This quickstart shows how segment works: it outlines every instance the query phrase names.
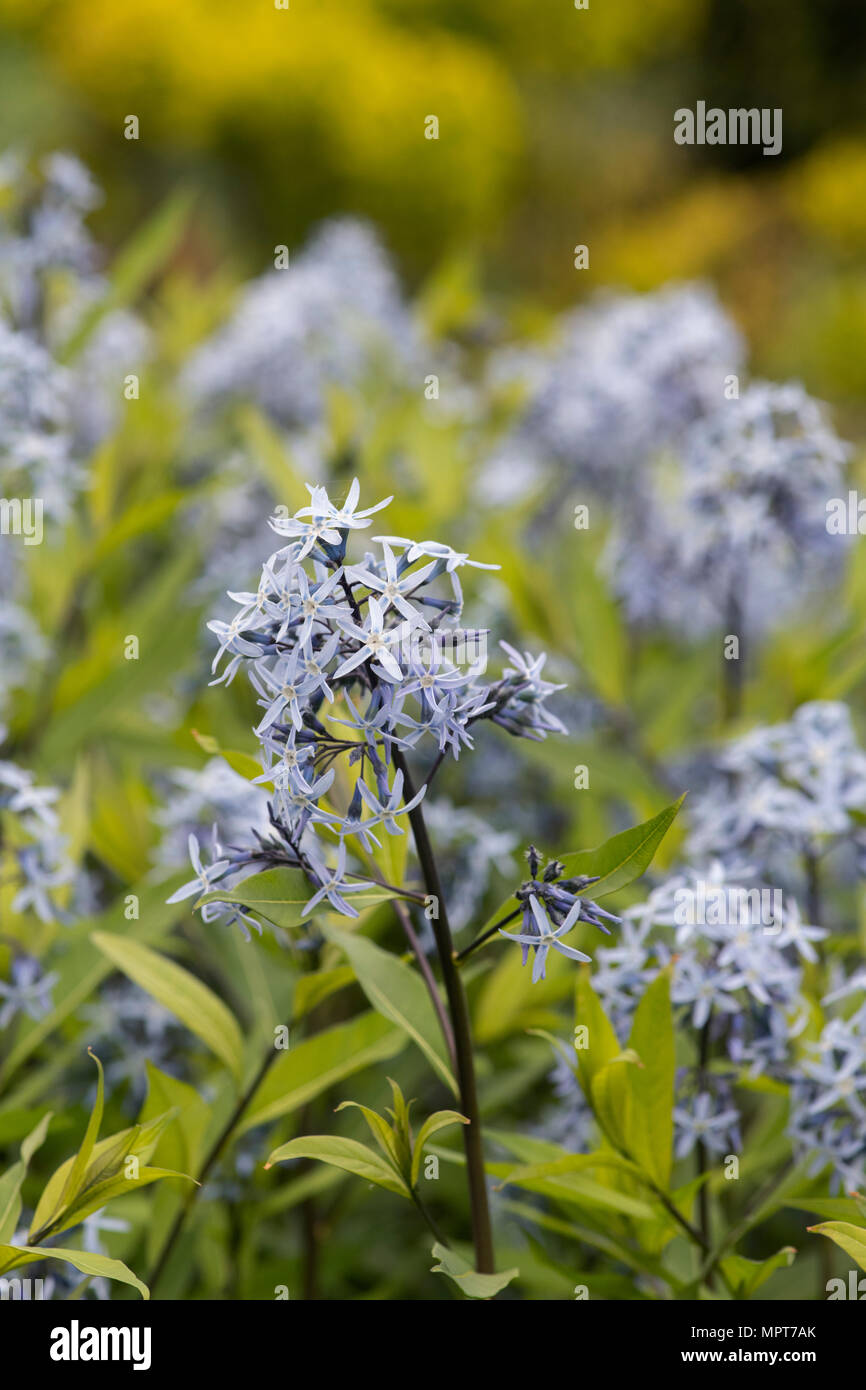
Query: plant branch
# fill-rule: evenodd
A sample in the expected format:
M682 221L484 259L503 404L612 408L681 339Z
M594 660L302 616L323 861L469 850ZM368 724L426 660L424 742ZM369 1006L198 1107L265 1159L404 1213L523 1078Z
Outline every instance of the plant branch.
M432 922L454 1034L457 1076L462 1111L470 1123L464 1127L464 1134L476 1267L480 1273L493 1273L494 1255L486 1183L482 1134L475 1076L473 1050L467 1000L455 959L446 905L438 870L420 803L408 813L427 892L437 899L438 914ZM396 748L393 754L395 765L402 773L405 797L411 802L416 793L408 765L402 752Z
M518 907L481 934L467 946L455 955L456 962L461 962L503 927L522 914L523 908Z
M797 1166L795 1158L790 1157L776 1175L772 1175L767 1181L754 1195L747 1205L739 1222L728 1231L716 1248L708 1253L708 1257L700 1273L701 1280L708 1280L727 1251L733 1248L752 1226L770 1199L785 1182Z
M393 903L394 911L400 921L425 983L442 1030L453 1066L457 1065L456 1050L453 1029L434 977L430 964L424 952L408 912L398 900Z
M241 1096L228 1119L207 1154L198 1174L197 1184L191 1188L177 1214L152 1271L148 1282L152 1293L162 1275L183 1227L207 1178L221 1156L235 1128L278 1054L271 1039L266 1054L253 1079Z

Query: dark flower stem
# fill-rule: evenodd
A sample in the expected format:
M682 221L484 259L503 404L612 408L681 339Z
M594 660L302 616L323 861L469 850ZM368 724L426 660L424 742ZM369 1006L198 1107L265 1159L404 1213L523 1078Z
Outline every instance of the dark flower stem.
M523 908L518 907L481 934L454 956L458 964L468 957L472 952L483 944L503 927L522 914Z
M808 919L810 923L821 926L823 914L822 903L822 890L819 857L811 850L804 851L804 864L807 886L807 903Z
M708 1185L706 1180L701 1183L698 1196L699 1208L699 1224L703 1247L709 1251L711 1242L709 1199ZM710 1014L700 1032L698 1075L698 1092L702 1091L706 1083L707 1071L709 1061L711 1018ZM707 1147L703 1140L699 1140L696 1147L698 1171L701 1176L706 1174L708 1166L708 1154Z
M735 635L739 641L739 651L736 659L728 660L722 652L722 698L724 722L728 724L739 718L742 708L744 675L743 624L742 605L733 585L728 600L725 615L725 635Z
M425 983L445 1039L453 1065L457 1065L454 1035L450 1020L440 994L432 970L412 924L409 913L399 901L395 900L392 905L397 916L400 921Z
M454 956L453 942L439 873L420 803L408 813L427 893L435 898L438 911L432 922L454 1035L456 1068L462 1113L469 1122L463 1129L467 1168L476 1269L481 1273L494 1273L494 1256L485 1173L482 1134L475 1076L473 1051L467 999ZM409 801L415 796L415 787L405 758L400 750L394 749L394 764L403 774L404 794Z

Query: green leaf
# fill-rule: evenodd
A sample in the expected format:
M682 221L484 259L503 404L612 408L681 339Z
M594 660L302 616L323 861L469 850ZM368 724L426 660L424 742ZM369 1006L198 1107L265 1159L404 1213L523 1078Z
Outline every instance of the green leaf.
M576 1005L575 1010L575 1036L578 1077L587 1100L592 1102L592 1082L601 1068L620 1054L621 1048L615 1032L604 1011L602 1004L592 987L589 967L582 966L578 969L575 990ZM579 1031L581 1027L586 1029L586 1037Z
M503 1179L501 1186L514 1185L524 1185L544 1178L555 1177L591 1169L612 1169L639 1180L642 1176L640 1168L629 1160L611 1150L601 1150L590 1154L567 1154L561 1157L516 1168Z
M852 1198L791 1198L782 1196L771 1204L772 1208L785 1207L813 1214L827 1221L837 1220L844 1221L850 1220L855 1224L861 1215L866 1215Z
M547 1196L559 1203L573 1204L585 1209L601 1208L607 1212L614 1211L638 1220L658 1220L659 1208L613 1187L583 1176L579 1169L596 1166L602 1169L606 1167L630 1175L628 1161L613 1153L609 1164L603 1151L593 1155L573 1155L555 1144L522 1135L513 1135L493 1129L487 1131L488 1137L505 1146L528 1166L541 1165L559 1165L565 1160L569 1161L560 1171L544 1176L531 1176L507 1163L486 1163L487 1171L501 1180Z
M469 1262L455 1251L437 1243L432 1248L432 1255L439 1262L432 1267L432 1272L444 1274L470 1299L489 1299L493 1297L519 1276L519 1269L515 1267L497 1274L478 1274Z
M762 1261L751 1260L739 1255L731 1255L720 1261L720 1267L731 1286L736 1298L747 1299L778 1269L788 1267L792 1264L797 1252L794 1247L784 1247L772 1256Z
M359 983L375 1009L403 1029L422 1051L437 1073L457 1096L459 1088L453 1075L437 1017L422 979L409 965L366 938L354 935L330 926L322 926L324 936L343 950L352 965Z
M301 976L296 984L293 1002L292 1015L295 1020L303 1018L325 999L349 985L355 983L355 974L350 965L341 965L327 970L318 970Z
M411 1197L408 1186L388 1161L367 1146L357 1141L336 1136L321 1135L297 1138L277 1148L271 1153L265 1166L269 1168L275 1163L290 1159L305 1158L319 1160L354 1174L407 1199Z
M301 870L285 868L267 870L248 878L235 890L216 891L205 894L195 904L196 908L211 902L227 902L245 906L278 927L289 929L296 927L304 917L304 907L314 892L307 877Z
M101 1125L104 1106L104 1072L99 1058L88 1048L88 1053L94 1060L98 1070L97 1093L82 1144L70 1167L59 1201L61 1207L68 1206L77 1196L81 1189Z
M658 847L677 815L685 797L685 792L679 799L649 820L616 835L596 849L569 853L560 856L569 876L586 875L598 875L599 879L586 890L595 899L601 898L626 886L642 875L651 862Z
M0 1275L4 1275L12 1269L44 1259L53 1259L70 1264L82 1273L94 1277L103 1277L132 1286L140 1292L143 1299L149 1299L150 1295L148 1287L134 1275L124 1263L119 1260L88 1252L55 1247L30 1246L23 1248L3 1244L0 1248Z
M173 1014L226 1064L236 1079L240 1081L243 1065L243 1041L239 1026L232 1013L213 992L183 967L136 941L94 931L90 939L119 969Z
M413 1102L406 1103L399 1085L389 1076L388 1081L392 1092L393 1109L387 1112L392 1118L398 1164L402 1173L408 1177L411 1167L411 1144L410 1109Z
M137 1177L126 1177L124 1173L117 1174L88 1187L63 1213L62 1217L51 1225L52 1237L79 1224L94 1212L99 1210L115 1198L131 1194L157 1181L173 1178L195 1182L189 1174L170 1169L144 1166L139 1168Z
M0 1243L5 1242L15 1231L22 1208L20 1190L32 1156L44 1141L52 1115L49 1111L21 1143L20 1150L20 1159L0 1179Z
M410 1178L413 1189L417 1184L424 1149L428 1141L434 1134L447 1127L457 1124L467 1125L471 1122L458 1112L450 1110L437 1111L424 1121L415 1139L412 1156Z
M133 239L116 258L112 269L108 293L86 312L59 354L61 360L67 362L73 359L87 343L95 329L107 313L134 301L165 262L177 244L189 213L192 197L188 191L182 190L170 198L152 215Z
M593 1110L605 1135L616 1148L630 1154L630 1141L634 1127L634 1096L629 1073L638 1060L635 1053L626 1052L604 1065L593 1078L591 1092Z
M22 1200L20 1196L20 1190L26 1171L25 1163L18 1161L0 1178L0 1242L7 1240L15 1232L22 1207Z
M241 751L224 749L213 736L203 734L195 729L190 729L192 736L198 745L211 756L221 756L230 768L248 781L252 781L262 774L261 764L251 754Z
M857 1264L860 1268L866 1270L866 1228L859 1227L847 1222L831 1221L807 1228L810 1232L826 1236L843 1249Z
M371 1108L353 1101L344 1101L336 1107L336 1113L348 1108L355 1108L361 1111L375 1140L381 1149L386 1159L393 1167L397 1174L401 1174L402 1168L396 1137L394 1132L384 1118Z
M36 1151L40 1148L46 1137L49 1125L52 1118L52 1112L47 1112L22 1142L20 1149L21 1159L28 1165Z
M98 1182L106 1180L118 1174L127 1155L135 1155L143 1165L147 1163L165 1126L172 1116L169 1112L145 1124L137 1125L109 1136L94 1145L91 1152L89 1165L82 1180L79 1191L72 1199L64 1197L77 1156L66 1160L52 1175L42 1193L32 1220L29 1240L34 1241L44 1238L49 1232L54 1232L72 1202Z
M665 1190L669 1187L672 1163L675 1060L675 1042L670 996L670 972L664 969L650 985L636 1009L629 1045L641 1060L641 1067L629 1070L629 1078L634 1098L634 1126L629 1136L628 1152L647 1171L658 1186Z
M335 1084L373 1064L392 1058L405 1047L405 1036L376 1013L367 1012L348 1022L317 1034L285 1052L271 1067L252 1099L238 1127L238 1133L289 1114Z
M197 1172L210 1116L209 1107L192 1086L165 1073L148 1061L146 1065L148 1081L148 1094L139 1116L139 1123L146 1123L170 1111L172 1117L159 1137L159 1154L166 1167L188 1173Z

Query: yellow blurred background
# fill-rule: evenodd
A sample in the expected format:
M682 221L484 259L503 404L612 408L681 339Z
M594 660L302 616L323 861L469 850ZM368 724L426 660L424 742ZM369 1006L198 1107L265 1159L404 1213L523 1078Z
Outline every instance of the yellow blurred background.
M358 212L376 221L412 284L455 253L473 259L483 282L517 316L574 302L602 285L648 289L671 279L711 278L751 340L756 371L794 376L855 415L866 383L866 72L866 7L856 0L621 0L576 8L572 0L287 0L251 0L0 0L0 142L31 151L68 147L88 162L109 194L94 226L115 244L178 182L197 191L195 230L183 253L203 276L218 266L244 276L267 265L276 244L297 245L311 225L332 212ZM673 143L673 112L702 98L710 105L783 108L784 144L778 158L745 146L686 148ZM574 270L573 247L590 246L589 270ZM139 117L139 141L123 138L128 115ZM439 119L439 139L424 138L430 115Z

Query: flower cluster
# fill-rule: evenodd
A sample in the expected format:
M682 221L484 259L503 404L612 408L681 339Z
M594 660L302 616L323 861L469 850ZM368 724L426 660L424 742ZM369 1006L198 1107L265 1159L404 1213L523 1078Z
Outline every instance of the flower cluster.
M0 761L0 842L11 867L11 875L17 887L10 905L14 912L23 912L31 908L43 922L62 919L64 914L58 904L57 891L72 881L74 871L66 856L66 841L59 831L59 821L54 805L60 793L55 788L37 785L33 774L8 761Z
M374 233L365 224L347 218L323 224L308 246L287 267L270 271L246 288L231 321L197 351L183 379L191 399L205 407L238 398L256 401L274 420L287 427L313 427L322 420L328 387L358 387L376 370L405 375L418 350L417 333L411 317L403 303L395 275Z
M825 1004L853 994L859 997L859 1007L849 1019L835 1018L826 1023L817 1041L806 1044L806 1054L793 1080L790 1130L797 1152L811 1159L812 1172L816 1173L831 1165L836 1182L848 1190L859 1190L866 1181L866 1032L866 980L862 973L826 997Z
M0 980L0 1030L5 1029L15 1017L20 1015L35 1019L42 1017L50 1011L52 1004L52 991L60 977L54 972L44 974L38 959L21 953L12 960L9 983Z
M13 154L0 159L0 452L0 496L37 502L40 516L57 525L67 523L87 478L83 460L115 425L122 402L123 373L135 371L148 351L148 336L142 324L128 311L103 309L109 286L96 269L96 250L84 221L100 197L86 170L70 155L52 154L33 173ZM17 547L6 543L0 547L0 589L5 597L0 618L0 697L22 682L30 665L42 655L40 635L24 604L27 577ZM87 327L79 351L70 357L66 348L82 327Z
M46 157L35 176L16 152L7 152L0 163L0 185L4 193L4 211L0 234L0 281L4 300L19 326L37 332L43 318L44 275L50 271L65 270L77 278L95 274L96 251L84 219L103 200L87 169L73 156L59 151Z
M702 632L728 622L732 631L757 631L775 625L785 610L838 572L846 550L826 529L826 503L841 487L847 450L828 426L820 406L796 384L778 385L756 382L693 424L685 434L675 460L661 460L649 485L632 504L618 510L607 563L613 584L633 621L660 623Z
M726 856L745 853L765 864L783 864L793 856L806 855L816 859L846 839L860 845L866 800L866 754L857 741L848 706L838 701L812 701L799 707L790 721L754 729L722 750L715 759L715 774L695 802L688 850L698 856L711 852Z
M19 158L7 155L0 169L0 184L6 196L0 221L0 288L5 312L0 320L0 456L4 472L27 475L30 495L42 497L47 514L64 520L83 479L80 460L95 447L115 423L122 398L122 373L135 371L149 349L148 334L138 319L126 310L101 310L109 287L97 268L97 250L84 221L102 198L86 169L72 156L58 153L45 157L37 173L31 173ZM60 357L95 308L101 309L73 362L61 366Z
M788 1081L793 1063L793 1040L802 1031L806 1018L802 994L802 961L816 961L815 943L828 936L824 929L803 922L797 902L761 885L748 865L728 866L714 860L705 869L687 868L654 888L645 902L626 909L619 945L598 950L599 967L592 982L620 1036L627 1036L635 1008L660 968L671 968L671 998L681 1025L691 1034L706 1032L706 1050L721 1048L730 1064L708 1068L700 1063L679 1073L676 1117L677 1153L683 1157L699 1139L710 1150L724 1152L736 1140L739 1115L732 1097L732 1085L742 1075Z
M710 289L685 284L666 288L653 294L609 297L565 315L558 325L551 350L505 352L491 364L491 385L495 387L522 378L528 395L521 417L487 473L498 472L501 458L521 460L524 475L530 459L538 472L553 464L560 478L564 475L611 499L635 484L651 454L677 441L683 429L720 399L726 375L737 372L743 352L739 334L722 311Z
M533 845L526 853L531 874L514 895L521 904L521 927L517 933L510 933L500 928L501 935L520 944L522 949L522 964L526 964L531 950L534 956L532 977L533 983L545 978L547 959L551 949L577 962L589 962L591 957L562 941L579 922L586 922L609 934L606 921L617 922L621 920L581 894L595 879L586 876L566 877L564 864L554 859L542 869L542 859Z
M542 677L544 658L532 658L503 643L509 661L497 679L486 679L486 636L455 627L464 607L459 571L467 566L490 568L439 542L384 536L373 538L379 549L353 564L347 562L347 543L353 532L367 529L387 501L362 510L357 479L342 504L334 504L322 487L309 486L310 502L291 517L275 517L270 524L288 543L267 559L257 592L231 592L238 611L232 621L209 623L219 642L213 672L227 661L214 683L231 681L242 665L248 672L261 712L257 726L263 770L258 782L272 786L268 830L245 847L223 847L215 835L213 862L202 864L197 836L190 839L196 878L174 895L174 901L215 891L267 866L287 865L304 870L314 887L307 912L324 902L339 913L358 915L350 898L370 885L351 865L351 840L367 852L380 843L376 832L403 834L398 820L421 802L425 787L404 801L405 773L399 763L405 751L431 741L441 757L473 747L474 725L486 718L519 738L541 739L563 727L545 706L549 695L560 688ZM245 927L256 923L235 906L213 902L202 905L207 919L228 916ZM337 780L336 762L342 757L353 786Z
M173 872L188 863L189 837L192 833L200 840L217 821L230 841L240 838L252 829L264 834L268 826L267 795L264 788L253 784L236 772L220 757L212 757L202 769L177 768L171 772L154 819L163 833L156 853L159 865Z

